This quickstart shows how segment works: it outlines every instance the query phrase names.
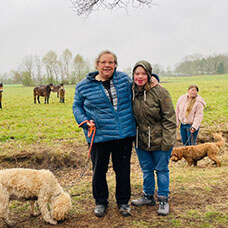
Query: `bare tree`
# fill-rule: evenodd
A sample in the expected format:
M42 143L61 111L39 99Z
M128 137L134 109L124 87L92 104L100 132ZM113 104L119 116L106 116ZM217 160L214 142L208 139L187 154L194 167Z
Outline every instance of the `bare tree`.
M58 81L59 66L57 58L57 54L53 51L49 51L46 55L46 56L43 57L43 60L42 60L45 66L48 78L48 81L53 83L54 79L57 83ZM55 79L54 78L55 75Z
M40 57L36 55L34 58L35 72L34 70L35 78L34 80L36 82L34 83L43 84L42 71L42 65Z
M71 4L71 6L78 15L88 15L93 11L101 9L107 9L111 10L117 7L128 9L126 8L130 5L136 8L138 8L144 6L144 5L149 7L152 6L153 0L70 0Z
M74 59L73 62L73 66L74 70L72 74L71 84L73 84L77 83L83 79L84 77L85 79L86 74L90 73L89 72L89 65L87 61L83 59L83 57L81 55L77 54Z
M65 49L63 52L59 62L60 62L61 74L61 82L64 82L64 80L69 80L69 76L71 68L72 62L72 54L70 50L69 49Z
M27 56L23 58L22 63L21 63L19 68L21 69L19 70L22 78L22 83L26 86L31 86L33 83L33 79L34 75L33 70L34 64L34 60L32 55L28 56Z

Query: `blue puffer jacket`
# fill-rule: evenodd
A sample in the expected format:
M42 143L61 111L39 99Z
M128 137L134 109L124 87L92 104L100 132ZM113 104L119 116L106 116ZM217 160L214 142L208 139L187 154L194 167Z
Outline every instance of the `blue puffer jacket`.
M86 120L94 120L96 127L96 134L93 142L102 142L126 138L135 136L135 122L132 109L131 101L132 95L130 78L124 73L115 71L113 75L113 81L117 94L118 103L117 107L117 111L115 110L106 94L102 83L95 80L95 76L99 73L96 71L87 75L86 79L85 79L78 83L76 87L73 105L73 113L76 120L78 124ZM83 124L83 128L88 143L92 139L87 137L88 131L87 124Z

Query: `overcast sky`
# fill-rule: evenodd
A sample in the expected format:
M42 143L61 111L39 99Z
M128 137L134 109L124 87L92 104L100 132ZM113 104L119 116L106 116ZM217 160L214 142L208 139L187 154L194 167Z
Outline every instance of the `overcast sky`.
M155 5L150 8L145 7L142 9L128 9L128 13L122 9L118 9L113 11L101 11L93 13L88 17L77 16L75 12L70 8L70 0L0 0L0 74L8 72L12 69L17 69L23 58L30 55L36 55L43 57L48 51L53 50L59 55L67 48L72 52L73 56L80 54L86 59L92 62L101 50L108 49L116 53L118 57L119 65L120 70L134 65L136 61L143 59L147 60L154 64L168 65L173 66L180 61L187 55L198 53L208 55L224 53L228 53L228 29L227 24L228 0L154 0Z

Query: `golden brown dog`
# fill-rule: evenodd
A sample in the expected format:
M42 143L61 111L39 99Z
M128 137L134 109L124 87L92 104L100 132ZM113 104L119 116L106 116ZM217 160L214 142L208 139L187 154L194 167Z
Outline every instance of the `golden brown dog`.
M193 165L196 166L198 161L202 159L206 156L208 156L211 160L215 162L216 166L219 167L221 166L221 163L217 157L217 156L219 152L219 148L225 145L225 141L223 137L222 136L218 134L214 134L213 137L219 142L213 143L206 143L198 145L190 146L186 146L175 148L173 149L170 160L176 162L182 159L183 158L186 160L189 166Z
M71 199L69 194L63 190L53 173L48 170L22 169L24 168L16 168L10 169L0 170L0 218L6 223L8 227L14 227L15 223L9 220L9 201L12 199L23 200L21 201L29 200L31 205L31 215L35 215L34 210L34 205L35 201L37 201L41 214L44 220L49 223L54 225L59 221L63 220L65 216L71 207Z

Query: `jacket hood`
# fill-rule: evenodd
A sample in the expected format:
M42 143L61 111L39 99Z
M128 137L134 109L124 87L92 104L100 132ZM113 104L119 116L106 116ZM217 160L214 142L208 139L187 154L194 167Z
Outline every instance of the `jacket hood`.
M93 72L91 72L87 74L86 78L89 80L95 80L95 76L99 74L99 72L97 71Z
M133 69L133 75L134 77L134 72L138 66L139 66L143 67L146 72L148 77L148 81L152 80L151 79L151 77L155 77L158 81L159 83L160 81L160 79L158 75L153 73L152 72L152 67L151 65L148 61L144 60L140 60L142 61L138 61L135 65Z

